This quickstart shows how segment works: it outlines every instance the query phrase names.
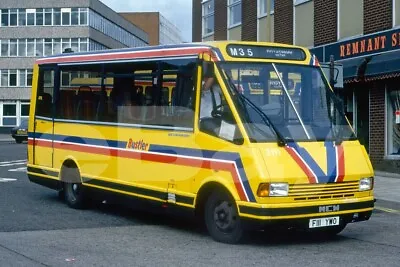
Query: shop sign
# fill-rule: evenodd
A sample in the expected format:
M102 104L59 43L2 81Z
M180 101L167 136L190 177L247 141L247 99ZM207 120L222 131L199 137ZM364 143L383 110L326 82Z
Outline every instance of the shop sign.
M394 50L400 49L400 29L393 29L395 30L384 31L347 40L330 44L324 46L311 49L312 52L317 55L318 59L322 62L329 62L331 54L333 55L335 60L341 60L356 57L371 55Z

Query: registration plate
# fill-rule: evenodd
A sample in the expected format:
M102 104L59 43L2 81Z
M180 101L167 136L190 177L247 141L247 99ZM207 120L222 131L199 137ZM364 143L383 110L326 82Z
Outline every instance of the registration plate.
M313 219L310 219L309 224L309 228L313 228L324 227L334 226L339 225L340 221L339 216L335 217L329 217Z

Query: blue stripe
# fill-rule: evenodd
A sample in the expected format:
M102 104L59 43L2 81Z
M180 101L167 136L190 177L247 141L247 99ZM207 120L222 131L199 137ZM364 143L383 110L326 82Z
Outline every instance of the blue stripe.
M295 143L289 143L288 146L294 148L297 152L316 175L318 179L318 183L331 183L335 182L336 174L336 153L335 148L333 142L325 142L326 151L327 165L327 173L325 173L308 152L306 149L300 147Z
M151 152L155 152L167 154L172 155L178 155L196 157L204 158L209 159L214 159L232 161L236 163L245 190L250 202L256 202L256 200L250 185L240 157L239 153L228 152L224 152L208 150L185 148L170 146L157 145L151 144L149 150ZM101 146L115 148L126 148L127 141L125 142L114 140L109 140L72 136L55 135L38 133L29 132L27 137L33 138L37 138L57 141L62 142L67 142L79 144L83 144Z

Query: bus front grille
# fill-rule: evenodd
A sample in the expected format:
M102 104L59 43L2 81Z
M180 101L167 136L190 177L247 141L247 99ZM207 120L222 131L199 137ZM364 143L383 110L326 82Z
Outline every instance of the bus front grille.
M355 193L359 191L359 181L354 181L352 182L333 183L327 184L295 184L289 186L289 197L293 197L295 201L316 200L341 199L339 198L350 198L355 196Z

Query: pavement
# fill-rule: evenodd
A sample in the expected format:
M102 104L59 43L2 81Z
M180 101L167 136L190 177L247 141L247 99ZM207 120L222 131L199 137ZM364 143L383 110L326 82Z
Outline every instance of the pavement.
M3 142L13 142L14 140L11 135L12 134L8 134L0 133L0 143Z

